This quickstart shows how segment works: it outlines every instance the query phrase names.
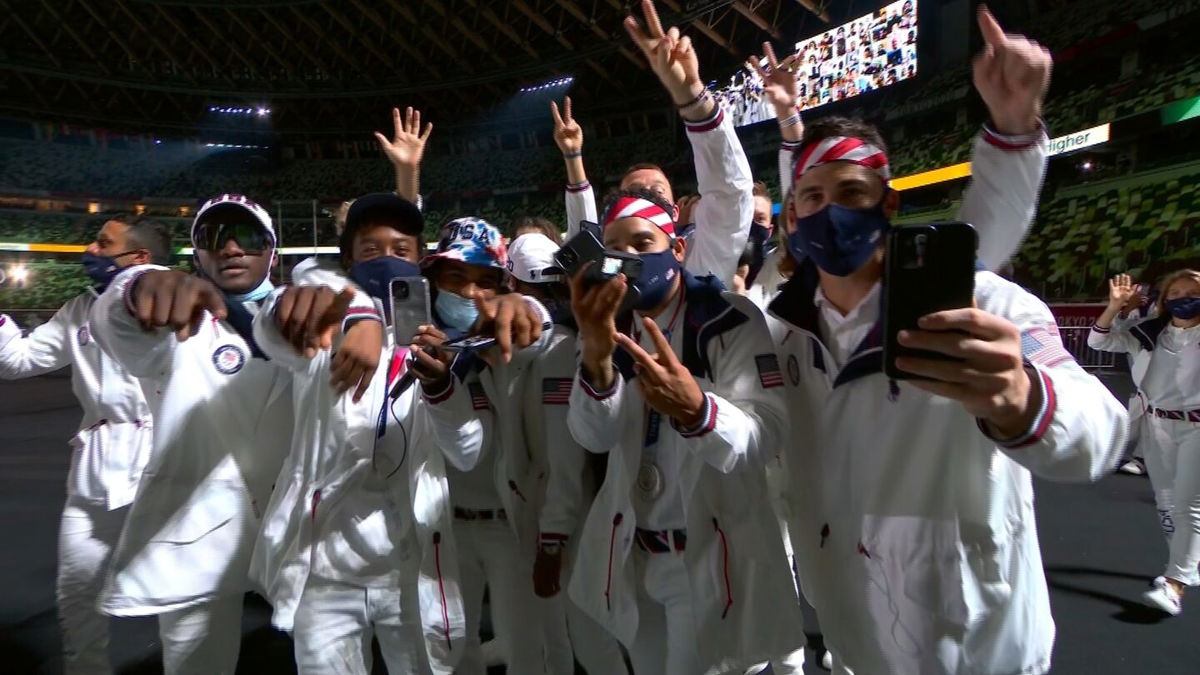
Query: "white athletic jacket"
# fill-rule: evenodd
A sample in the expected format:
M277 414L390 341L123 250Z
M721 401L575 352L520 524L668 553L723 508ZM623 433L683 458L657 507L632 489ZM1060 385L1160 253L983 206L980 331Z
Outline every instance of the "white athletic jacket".
M687 286L682 358L708 398L706 421L700 431L686 435L663 421L656 452L682 454L680 478L687 528L685 559L697 625L700 662L708 673L726 673L795 650L804 644L800 614L776 519L768 501L764 468L786 436L784 392L775 353L761 314L746 298L719 291L712 279L698 280L685 275ZM589 451L608 453L608 472L589 513L578 547L568 594L575 603L626 645L632 644L638 628L637 580L631 552L637 524L632 495L644 442L645 402L618 350L616 357L621 371L611 392L596 392L577 376L567 414L572 435Z
M170 330L144 331L128 308L126 290L141 273L162 267L148 265L131 267L116 278L94 304L90 321L94 337L103 349L140 381L155 418L154 448L112 560L112 570L101 600L101 611L120 616L157 614L202 603L215 596L247 591L247 571L262 512L291 443L292 415L290 372L254 354L248 341L228 323L205 314L200 333L181 343Z
M985 269L996 271L1016 252L1033 222L1046 165L1046 137L1044 131L1021 136L1006 136L984 127L974 142L972 158L972 178L964 193L957 216L959 220L973 224L978 234L978 259ZM785 251L781 247L765 261L763 270L747 295L762 307L766 307L784 280L778 273L778 263ZM800 143L784 141L779 152L780 179L785 196L792 186L792 161Z
M1200 344L1200 327L1182 329L1171 325L1169 315L1147 319L1133 325L1114 326L1104 330L1093 324L1088 337L1088 347L1102 351L1128 353L1135 367L1135 383L1145 399L1145 404L1158 409L1181 412L1191 421L1200 421L1187 416L1188 411L1200 410Z
M539 515L539 528L543 542L568 543L584 521L599 483L604 478L593 471L594 458L571 437L567 422L568 405L574 379L578 369L576 330L557 324L544 351L534 362L526 378L523 395L525 435L528 442L538 448L530 452L535 456L544 457L548 466L545 492Z
M266 510L249 574L273 605L272 624L289 632L311 570L315 542L322 538L322 525L335 515L346 494L360 488L375 470L374 452L403 459L405 470L388 480L388 492L394 504L408 504L407 519L419 553L418 576L410 586L417 591L426 650L436 673L451 673L461 654L466 632L444 461L466 470L477 462L482 436L481 423L463 410L470 408L469 395L460 390L436 407L423 403L420 384L411 384L394 402L386 398L392 384L403 377L403 369L392 368L393 347L386 347L368 391L357 405L348 393L338 397L329 385L331 351L323 351L311 360L301 358L281 336L272 318L279 290L265 304L255 320L254 335L265 354L293 373L293 401L297 414L291 452L285 462ZM404 547L404 542L391 541L390 511L385 508L357 519L355 534L365 548L382 552ZM339 291L348 284L341 276L310 268L294 280L298 284L321 284ZM361 295L351 304L352 316L371 313L377 317L371 298ZM397 366L407 359L406 349L401 348Z
M799 438L785 446L789 453L791 515L790 532L805 594L817 610L826 639L855 673L1040 675L1049 669L1055 631L1036 531L1031 473L1058 480L1095 480L1112 466L1124 445L1127 424L1122 406L1063 349L1053 315L1038 298L986 271L976 274L976 300L980 309L1009 319L1021 329L1025 359L1037 369L1045 403L1029 432L1007 444L989 438L958 403L890 379L883 373L879 323L839 370L820 336L815 296L816 270L809 263L785 287L769 308L786 330L779 349L791 396L788 415Z
M132 503L140 477L151 452L152 420L149 406L136 379L119 364L103 352L92 337L88 317L97 293L90 290L67 302L48 322L37 327L24 337L13 319L0 314L0 379L16 379L36 376L72 365L72 389L83 410L79 430L70 442L73 449L67 481L67 495L102 504L110 511Z
M732 288L732 279L739 258L746 245L750 225L753 219L753 179L749 164L730 118L719 105L710 119L694 122L684 121L693 152L699 192L702 198L695 207L694 218L696 229L688 244L684 266L696 276L714 275L728 288ZM578 232L580 220L597 221L597 213L594 195L590 183L576 184L566 188L567 238Z

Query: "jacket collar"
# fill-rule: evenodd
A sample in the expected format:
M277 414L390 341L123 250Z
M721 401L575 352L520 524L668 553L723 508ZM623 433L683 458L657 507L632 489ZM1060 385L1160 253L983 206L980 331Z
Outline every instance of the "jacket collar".
M825 349L820 330L819 310L814 301L819 281L816 265L810 260L805 260L799 265L791 279L781 287L780 291L768 307L769 313L809 335L815 342L814 348ZM882 324L884 312L880 311L879 316L869 333L863 339L837 374L834 383L835 387L872 374L882 372L883 368L882 347ZM881 304L886 295L881 293Z
M726 287L714 276L695 276L683 269L682 276L685 304L683 322L684 338L682 348L681 361L696 378L707 378L712 374L706 348L709 340L745 322L749 319L721 296ZM633 377L633 357L619 347L614 354L614 364L627 381ZM626 335L630 334L635 314L631 312L617 320L618 329Z

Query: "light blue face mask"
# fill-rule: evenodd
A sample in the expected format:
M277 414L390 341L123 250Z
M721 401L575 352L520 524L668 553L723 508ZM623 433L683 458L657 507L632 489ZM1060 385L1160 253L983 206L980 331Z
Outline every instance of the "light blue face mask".
M225 294L230 301L239 303L248 302L257 302L267 297L272 291L274 287L270 281L268 274L268 278L264 279L257 287L243 294Z
M435 310L438 316L446 326L464 332L469 332L478 318L478 309L475 304L474 300L467 298L443 289L439 289L435 303Z

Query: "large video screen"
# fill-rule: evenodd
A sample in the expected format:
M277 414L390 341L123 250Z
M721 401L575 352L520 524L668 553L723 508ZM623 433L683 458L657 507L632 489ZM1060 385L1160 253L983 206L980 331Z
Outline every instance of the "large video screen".
M917 73L917 0L899 0L830 30L796 43L795 50L800 106L803 110L846 99L915 77ZM727 86L714 89L714 94L732 116L736 126L743 126L775 118L774 108L764 99L762 81L753 68L748 66L733 74Z

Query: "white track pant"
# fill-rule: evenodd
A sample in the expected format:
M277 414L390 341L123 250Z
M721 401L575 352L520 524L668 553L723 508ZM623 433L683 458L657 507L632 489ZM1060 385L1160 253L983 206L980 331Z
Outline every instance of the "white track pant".
M201 604L159 615L159 633L162 646L165 675L233 675L236 668L242 632L243 593L215 597ZM187 570L180 570L180 574L186 574Z
M377 637L389 675L414 675L424 672L424 648L415 585L410 588L369 588L311 577L306 586L297 611L293 635L297 668L301 675L369 675L372 668L371 649L372 637Z
M682 552L660 553L647 553L634 545L633 552L637 580L638 629L629 655L636 675L694 675L702 672L697 646L698 636L690 593L689 578Z
M102 505L68 496L60 521L56 593L64 656L64 672L68 675L86 675L112 673L108 652L110 617L97 611L98 597L103 587L113 548L120 535L129 507L109 511Z
M522 551L519 541L505 520L473 521L455 520L454 525L465 606L467 642L463 656L456 673L462 675L484 675L486 671L480 646L479 633L485 584L489 591L491 616L497 640L504 649L507 672L517 674L538 674L544 671L544 640L539 613L539 598L534 594L532 581L533 551Z
M1170 557L1163 575L1191 586L1200 585L1200 573L1196 570L1200 560L1200 423L1178 420L1163 419L1147 415L1144 419L1142 444L1145 449L1145 459L1154 490L1161 523L1168 540Z

